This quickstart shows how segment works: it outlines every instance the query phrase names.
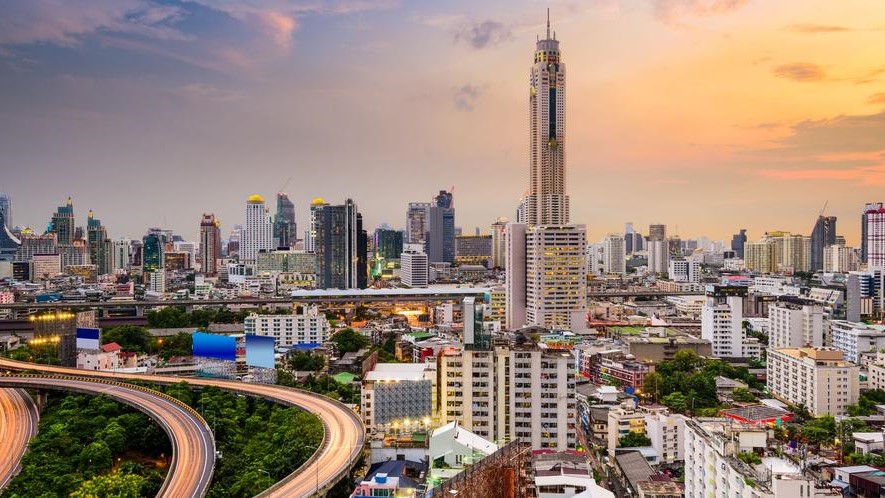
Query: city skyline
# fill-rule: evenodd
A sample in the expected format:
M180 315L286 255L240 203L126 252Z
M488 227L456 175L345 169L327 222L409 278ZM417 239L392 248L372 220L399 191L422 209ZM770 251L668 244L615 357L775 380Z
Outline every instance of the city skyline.
M753 241L770 229L809 235L825 200L850 245L858 246L863 205L879 201L885 146L885 73L866 48L884 35L885 15L871 2L816 3L814 10L805 2L649 2L634 6L609 0L582 7L560 2L483 3L450 2L429 7L406 2L306 4L278 2L92 2L78 13L40 1L6 3L0 10L0 90L2 169L18 173L3 183L15 205L15 223L42 230L57 205L73 195L80 226L91 208L113 238L141 236L149 226L163 225L196 240L203 211L217 214L224 234L243 221L242 202L254 192L271 199L289 176L297 223L306 223L309 199L320 196L338 203L350 196L360 205L368 228L387 222L399 229L408 202L428 202L435 191L454 184L459 226L488 228L499 215L514 218L516 200L527 190L526 110L528 48L543 31L547 6L569 65L569 192L573 200L571 222L588 224L589 240L600 240L632 220L639 231L658 221L684 238L701 236L725 240L742 227ZM401 120L404 104L415 115L433 115L433 120ZM405 92L373 91L396 82ZM423 171L420 185L410 179L416 167Z

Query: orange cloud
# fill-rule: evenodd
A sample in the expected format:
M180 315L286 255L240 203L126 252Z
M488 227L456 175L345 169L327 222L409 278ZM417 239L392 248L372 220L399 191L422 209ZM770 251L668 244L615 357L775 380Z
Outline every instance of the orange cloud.
M777 76L799 82L809 82L820 81L826 79L826 73L822 66L811 63L791 63L780 65L774 68L774 74Z
M885 92L882 92L871 95L867 101L874 104L885 104Z
M785 31L789 31L797 33L807 34L830 33L853 31L853 29L848 27L833 25L811 24L794 24L783 28Z

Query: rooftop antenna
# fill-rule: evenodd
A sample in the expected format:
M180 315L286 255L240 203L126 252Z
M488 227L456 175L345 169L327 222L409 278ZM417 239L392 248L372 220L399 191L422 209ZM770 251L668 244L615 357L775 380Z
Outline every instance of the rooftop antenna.
M547 11L547 39L550 39L551 34L550 25L550 10L548 6Z

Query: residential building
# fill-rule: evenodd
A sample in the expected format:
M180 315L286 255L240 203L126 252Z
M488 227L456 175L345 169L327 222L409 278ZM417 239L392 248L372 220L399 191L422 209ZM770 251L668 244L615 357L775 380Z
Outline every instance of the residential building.
M655 274L661 274L666 272L669 268L670 250L669 243L666 232L666 225L660 224L654 224L649 226L649 237L647 243L648 265L648 272Z
M505 275L506 311L505 327L509 330L515 330L526 326L526 287L527 281L526 268L526 239L527 225L523 223L508 223L505 230L506 236L506 270Z
M823 271L826 273L834 272L845 273L858 270L859 262L858 253L856 248L842 245L829 245L824 248L824 262Z
M644 244L644 238L641 233L635 231L634 227L632 222L627 222L625 225L624 241L625 239L625 250L626 254L631 254L643 251L645 249Z
M460 351L442 351L439 358L439 380L437 402L441 423L458 421L461 426L490 441L507 441L520 440L531 444L532 448L563 450L575 448L575 410L574 358L568 351L540 347L530 341L521 343L513 342L485 347L476 347L489 341L469 342L465 332L464 348Z
M401 282L404 286L412 288L423 288L428 286L429 272L429 258L425 252L413 249L405 252L400 255L400 274Z
M61 259L59 254L34 254L31 259L31 266L30 275L32 281L45 281L62 274Z
M11 197L6 193L0 193L0 217L2 217L3 225L10 231L14 228L13 217L12 204Z
M507 218L503 217L499 217L491 226L492 242L492 253L491 268L505 269L507 248L506 239L506 226L508 222Z
M71 245L75 239L75 222L72 199L68 197L66 204L58 207L52 218L48 231L55 234L58 245Z
M214 214L210 213L203 214L200 226L200 236L199 257L201 265L201 273L211 276L217 275L218 271L218 261L221 257L221 242L220 225Z
M691 259L680 258L670 260L669 266L668 277L671 281L682 282L699 283L701 278L700 264L697 260Z
M603 241L603 265L606 273L622 275L626 274L626 254L625 241L624 237L618 234L609 234Z
M861 356L865 354L874 355L885 347L885 326L879 325L868 325L864 323L841 320L827 320L828 335L831 345L842 352L846 361L861 364Z
M21 233L17 239L20 244L15 259L17 261L30 261L35 254L58 254L58 248L56 233L48 232L42 235L38 235L29 230ZM16 238L10 234L9 238Z
M615 498L614 493L598 485L595 480L593 470L585 457L569 452L552 452L532 455L532 463L535 489L537 498Z
M750 271L761 274L767 274L776 273L777 270L775 252L775 246L774 241L764 239L758 242L747 242L744 246L745 257L744 260L744 266Z
M645 433L651 441L651 446L657 451L661 464L671 464L685 461L684 435L687 418L680 414L671 414L665 409L648 409L645 418Z
M872 238L879 244L880 254L881 254L878 266L883 267L882 263L885 263L885 210L883 210L883 203L880 202L876 203L867 203L864 207L861 218L861 240L860 263L868 263L869 259L868 255L870 243L870 238L874 231L878 232ZM869 223L872 218L874 221L872 227Z
M241 234L240 247L238 252L240 261L250 265L256 263L258 252L274 250L275 246L273 238L274 224L263 197L254 193L248 198L246 206L246 219Z
M112 248L112 267L113 271L120 270L128 271L131 267L133 254L133 240L122 238L117 240L113 241Z
M101 223L101 221L95 218L91 209L88 213L87 226L87 239L90 255L90 260L97 268L98 275L105 275L111 273L112 269L112 258L111 254L112 248L112 244L108 237L106 228Z
M321 289L343 289L366 288L368 276L367 269L367 235L362 225L362 216L358 211L357 206L351 199L347 199L343 205L319 205L315 211L316 227L317 287Z
M147 290L154 293L162 294L166 292L166 273L165 269L160 269L149 274L149 279L148 283Z
M428 369L425 363L376 363L372 369L366 373L362 381L360 413L364 423L370 431L394 428L408 430L410 423L426 429L433 414L432 401L434 382L436 371Z
M569 198L566 193L565 156L565 114L566 110L565 93L565 66L562 61L559 42L552 36L548 19L547 37L537 40L534 56L534 62L530 72L529 104L530 156L530 176L529 191L525 201L525 222L530 226L556 226L569 224Z
M634 433L642 435L646 435L646 413L635 406L634 402L629 401L623 403L616 409L609 410L608 415L608 434L607 441L609 452L612 453L614 449L618 447L621 439L631 433Z
M317 235L316 231L317 221L317 214L324 206L328 205L324 199L318 196L311 201L310 210L310 214L309 229L304 231L304 250L313 254L316 250L316 239Z
M845 415L846 407L857 403L859 395L859 366L845 360L843 351L833 348L784 348L782 349L769 349L767 359L767 380L769 391L776 397L791 404L804 406L813 416L832 415Z
M758 358L761 354L761 345L756 339L747 337L743 325L743 314L744 302L747 292L746 287L708 286L707 294L707 302L703 305L701 315L701 338L711 341L713 356L719 358Z
M768 325L769 347L776 349L782 348L815 347L820 347L824 345L823 330L823 309L821 305L805 299L789 296L780 296L777 302L768 306Z
M773 498L777 496L800 496L798 495L775 495L768 479L763 479L750 467L737 458L737 455L767 448L767 433L764 428L744 426L722 421L700 421L688 418L685 423L685 468L684 472L685 498L731 497L754 498Z
M285 315L266 315L250 314L244 321L244 333L270 337L274 337L277 348L290 348L302 345L319 345L328 340L330 332L330 325L324 313L320 312L318 306L308 306L303 308L301 312Z
M582 329L587 311L586 292L586 229L584 225L566 225L564 226L541 226L529 228L526 232L525 255L526 266L525 303L525 316L526 324L555 329Z

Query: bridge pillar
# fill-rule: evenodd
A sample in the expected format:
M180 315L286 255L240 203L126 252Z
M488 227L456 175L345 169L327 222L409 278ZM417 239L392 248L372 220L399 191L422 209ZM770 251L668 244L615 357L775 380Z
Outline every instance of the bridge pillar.
M48 391L42 390L37 390L35 398L35 401L39 411L42 411L48 402Z

